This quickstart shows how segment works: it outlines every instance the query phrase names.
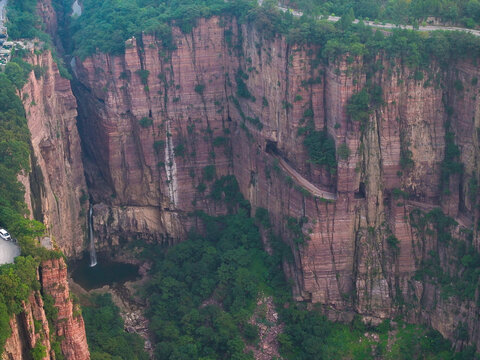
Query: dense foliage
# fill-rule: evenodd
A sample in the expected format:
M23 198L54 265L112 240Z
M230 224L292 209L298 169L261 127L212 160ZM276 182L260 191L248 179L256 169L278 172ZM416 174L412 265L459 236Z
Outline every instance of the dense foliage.
M189 240L177 245L165 252L154 249L151 254L156 261L152 271L152 280L147 289L148 298L150 302L149 312L151 329L157 341L156 348L156 356L160 359L254 359L251 355L245 353L245 338L255 337L247 321L255 308L257 297L261 293L271 293L270 284L280 271L271 271L272 261L262 249L259 232L245 209L240 209L236 214L215 218L204 216L207 230L205 236L191 234Z
M291 0L285 2L289 5L296 8L303 9L308 14L333 14L341 16L352 10L358 18L367 18L371 20L375 20L390 21L397 24L403 24L408 23L412 24L425 23L428 17L435 17L444 22L460 24L470 27L478 26L480 19L480 2L477 0L414 0L410 1L400 0L338 0L334 1L322 0Z
M9 38L16 39L27 39L38 38L47 43L50 42L49 36L42 30L43 26L40 19L37 14L37 0L16 0L14 1L8 1L7 8L7 17L8 21L6 25L7 26Z
M326 167L330 172L335 172L337 164L336 160L336 156L335 145L334 140L329 136L327 131L323 131L309 130L304 139L304 144L307 150L309 155L309 159L313 164L322 165Z
M92 360L146 360L149 358L147 353L143 350L143 339L138 335L124 332L124 324L119 312L118 308L113 302L110 294L104 294L102 295L95 295L90 298L93 306L84 306L82 312L85 323L88 344Z
M159 1L135 0L136 1L114 0L101 1L87 0L84 4L84 12L71 26L74 42L74 50L77 55L84 57L96 52L123 53L125 45L125 40L133 36L141 37L142 31L156 34L167 49L175 48L171 35L171 27L172 21L186 32L191 31L197 17L206 17L216 14L236 16L240 22L249 22L254 24L266 39L282 33L291 43L320 44L316 57L319 61L329 62L348 53L351 61L357 56L364 56L371 59L382 50L384 55L391 59L401 58L407 66L414 68L428 66L433 59L444 65L463 57L478 57L480 53L480 40L471 34L456 32L440 32L425 33L403 30L392 30L392 35L384 36L382 32L374 32L362 23L352 25L353 13L347 11L345 17L336 24L306 16L299 18L289 13L280 12L273 1L264 1L262 6L258 6L257 1L239 0L226 2L222 0L196 1L191 0ZM249 97L248 87L244 86L244 77L239 72L236 76L239 97ZM231 31L226 29L226 41L231 43Z
M279 335L280 352L284 358L292 360L341 359L368 359L375 356L387 359L473 359L474 348L468 348L465 352L456 354L451 351L451 344L438 333L422 326L387 321L376 327L366 326L357 318L350 324L331 323L322 315L320 309L308 310L301 304L292 302L280 265L283 260L288 261L289 250L284 243L273 235L268 213L265 209L258 208L253 219L249 216L249 204L238 197L234 179L228 177L219 180L230 185L222 188L225 196L225 190L231 199L238 198L236 210L229 215L214 218L201 213L197 214L205 225L205 235L191 233L188 240L169 248L147 247L144 253L153 263L151 279L144 292L150 303L148 313L156 344L156 359L252 359L252 355L245 351L246 344L255 344L259 341L257 323L248 322L257 307L258 297L273 296L280 319L285 325L283 333ZM263 251L259 226L268 237L274 253L269 255ZM265 318L263 324L271 326Z
M281 315L286 324L284 333L280 335L279 340L283 354L288 360L326 360L349 359L359 360L376 358L396 360L425 359L465 360L474 358L474 349L469 348L460 353L451 352L451 343L444 339L439 332L432 330L420 325L408 324L386 320L378 326L367 326L357 317L349 325L329 322L318 310L309 311L300 305L281 310Z
M171 30L169 24L173 20L185 32L190 32L194 25L197 18L202 17L207 17L217 14L231 14L242 15L257 2L250 0L237 0L233 1L213 0L173 0L163 1L141 0L108 0L104 1L87 0L83 1L84 13L73 23L74 41L77 54L83 57L98 51L117 54L124 52L125 40L135 35L139 36L142 31L157 34L159 39L163 39L164 43L167 47L174 46L171 42Z

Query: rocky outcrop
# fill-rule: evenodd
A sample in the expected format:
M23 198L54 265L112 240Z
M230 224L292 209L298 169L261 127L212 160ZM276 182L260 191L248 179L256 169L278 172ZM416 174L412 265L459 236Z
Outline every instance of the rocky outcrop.
M61 349L66 359L77 360L88 360L90 357L86 337L84 321L81 315L80 305L72 300L67 279L67 268L63 258L44 261L41 268L41 282L43 290L54 298L54 304L58 310L58 316L55 324L57 336L61 339Z
M40 268L40 273L41 290L33 292L27 301L22 303L22 311L18 314L13 316L10 321L11 335L7 340L2 355L2 360L14 360L31 359L34 352L42 353L41 347L45 355L42 360L57 359L59 354L54 351L61 351L66 360L86 360L90 359L84 324L78 304L74 304L70 294L67 278L67 270L65 261L61 258L44 261ZM47 319L43 296L51 296L53 300L53 306L57 308L58 314L56 318ZM54 342L60 341L60 349L52 346Z
M76 125L76 102L71 90L69 81L60 76L57 66L53 60L50 52L44 50L43 54L30 54L29 61L35 68L21 92L31 137L32 149L31 173L22 179L26 189L26 201L31 211L31 216L38 220L43 221L52 240L68 256L78 256L84 248L84 231L86 224L86 212L88 196L81 157L80 141Z
M30 359L32 349L35 348L38 342L45 347L46 356L42 359L48 360L56 358L51 356L50 331L49 326L43 306L43 301L40 293L37 291L30 295L28 302L22 303L22 312L14 317L10 320L10 324L12 335L8 338L2 353L2 360L13 360Z
M108 238L119 239L125 233L130 239L139 236L154 240L179 239L197 220L189 214L198 209L215 215L225 212L209 195L216 179L225 174L235 174L242 193L255 208L263 207L269 210L275 229L291 247L294 255L291 263L285 263L286 272L294 281L296 299L326 304L329 309L381 318L403 313L413 320L429 323L453 340L459 324L467 324L471 342L480 345L478 333L468 314L477 313L476 306L469 301L458 301L456 309L468 309L453 317L444 312L452 306L435 300L439 287L419 286L412 277L429 257L429 250L438 248L438 236L425 237L414 228L410 215L415 208L426 212L438 206L465 229L477 222L478 142L478 68L466 60L442 69L433 62L427 73L418 74L398 60L392 61L378 53L374 70L360 58L340 58L327 64L314 58L321 48L291 45L279 36L269 40L251 24L238 25L230 18L199 20L191 35L173 28L174 50L164 49L161 39L148 35L128 40L125 54L121 56L98 54L78 63L75 93L79 101L80 129L85 144L87 180L95 201L95 226L100 242L108 246ZM325 129L338 147L344 150L335 171L329 171L309 161L302 134L304 124L311 124L318 130ZM367 90L382 89L382 101L371 108L368 121L363 124L347 115L347 104L353 95L366 87L366 72L373 74ZM464 174L446 174L443 170L446 150L459 145ZM325 199L311 193L313 187L332 195ZM293 179L285 164L299 173ZM478 248L478 238L475 233L472 240ZM408 299L405 307L399 299Z

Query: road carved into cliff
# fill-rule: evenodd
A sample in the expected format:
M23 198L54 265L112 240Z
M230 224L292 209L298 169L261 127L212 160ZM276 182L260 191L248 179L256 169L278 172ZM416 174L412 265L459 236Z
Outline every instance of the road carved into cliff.
M303 188L305 189L315 196L318 197L330 200L336 200L337 196L336 194L319 188L315 185L306 179L288 164L280 155L273 152L268 152L271 156L278 160L278 164L281 168L284 171L297 183Z

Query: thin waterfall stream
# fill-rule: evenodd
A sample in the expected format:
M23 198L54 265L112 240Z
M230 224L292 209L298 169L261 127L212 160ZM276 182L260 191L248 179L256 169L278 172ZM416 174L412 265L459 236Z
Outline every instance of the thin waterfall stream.
M95 247L95 242L93 228L93 207L91 203L89 207L88 223L89 233L90 253L90 267L93 267L97 265L97 259Z

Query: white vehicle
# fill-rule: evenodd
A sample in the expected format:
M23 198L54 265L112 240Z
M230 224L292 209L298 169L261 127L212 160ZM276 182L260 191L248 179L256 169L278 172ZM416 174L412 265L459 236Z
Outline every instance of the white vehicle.
M7 241L12 241L12 239L9 233L4 229L0 229L0 238Z

